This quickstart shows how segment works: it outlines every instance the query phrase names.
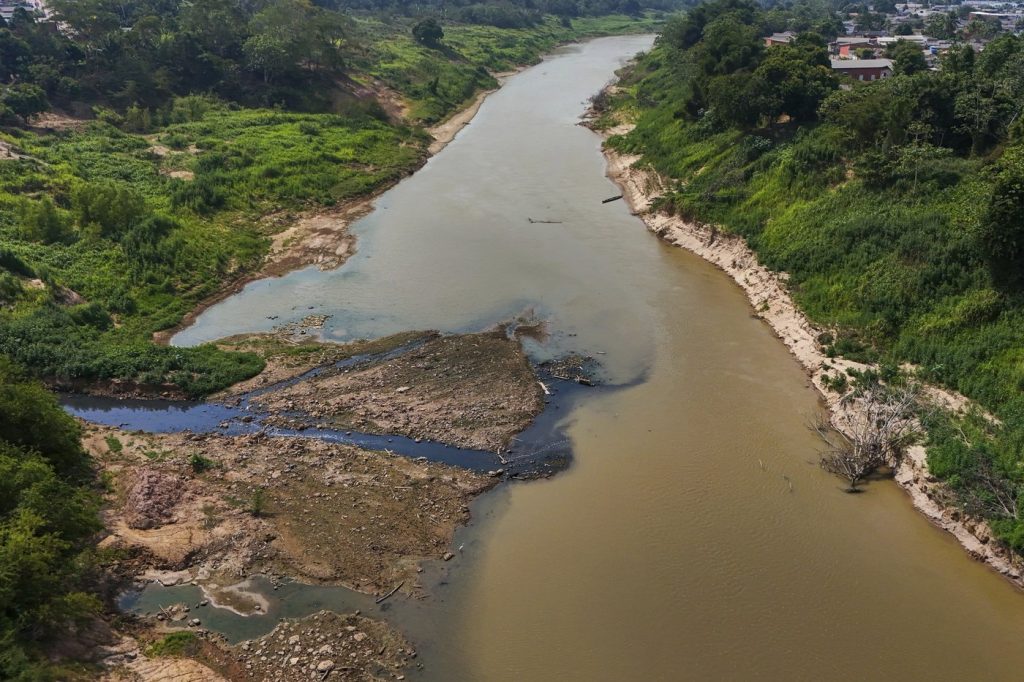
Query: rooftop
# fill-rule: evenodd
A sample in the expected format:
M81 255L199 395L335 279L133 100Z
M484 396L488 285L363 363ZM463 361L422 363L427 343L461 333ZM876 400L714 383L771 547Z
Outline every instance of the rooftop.
M862 69L893 68L893 61L889 59L880 58L878 59L831 59L831 67L834 69Z

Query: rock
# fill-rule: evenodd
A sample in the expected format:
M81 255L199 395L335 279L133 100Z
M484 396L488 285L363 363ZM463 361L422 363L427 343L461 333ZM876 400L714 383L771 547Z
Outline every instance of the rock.
M317 672L324 673L328 672L333 670L335 663L331 660L326 660L326 659L319 662L316 667Z
M201 623L200 619L197 618L193 618L190 622L189 620L189 625L193 627L199 626Z
M366 634L361 632L357 632L353 635L353 639L357 642L361 642L365 640L366 638Z
M449 552L445 552L442 556L443 561L449 561L454 557L453 553Z
M149 529L159 527L169 520L176 505L182 496L182 483L177 477L155 470L144 470L137 475L128 493L125 505L125 519L128 526L135 529Z
M297 635L292 635L288 640L288 644L291 646L297 645L300 641L300 637Z

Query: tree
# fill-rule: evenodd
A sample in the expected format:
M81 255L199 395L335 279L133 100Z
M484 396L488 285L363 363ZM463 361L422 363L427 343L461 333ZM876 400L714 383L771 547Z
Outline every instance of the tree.
M921 47L915 43L903 40L899 40L886 49L886 56L894 60L894 70L896 74L909 75L928 70L928 65Z
M820 420L811 427L827 445L819 463L826 471L846 478L850 484L845 492L859 492L857 487L864 478L883 466L896 467L901 461L906 448L918 437L918 424L914 417L920 395L920 387L914 384L898 387L885 386L876 381L857 387L842 398L833 419L836 431Z
M708 76L731 74L741 69L752 67L757 61L763 49L763 43L753 26L745 24L734 14L730 13L717 18L705 27L699 47L699 63L704 74Z
M802 34L789 45L778 46L768 50L765 57L754 73L754 78L762 83L773 96L775 107L764 112L774 118L784 114L797 121L808 121L816 119L819 106L828 94L838 87L838 80L830 68L824 40L816 34Z
M941 40L949 40L955 37L958 27L958 19L955 11L944 14L931 15L925 22L924 33L928 36Z
M127 185L105 183L83 185L75 191L72 198L80 229L92 231L96 237L116 237L125 233L141 221L146 213L145 199L141 194Z
M748 129L757 125L762 117L778 109L778 105L769 88L758 76L745 73L736 73L714 78L709 82L707 98L712 111L724 122L740 129Z
M61 409L54 396L36 382L27 379L7 361L0 358L0 644L0 679L50 679L32 659L40 636L71 621L92 614L100 607L97 599L83 592L80 556L92 534L100 528L95 497L88 489L89 462L79 443L80 433L77 423Z
M994 278L1001 286L1015 288L1024 283L1024 222L1021 218L1024 214L1024 151L1019 146L1008 151L1000 162L1002 169L995 182L982 225L980 239L982 248Z
M885 25L886 19L885 15L871 12L866 10L859 13L855 21L855 25L858 31L875 31L883 29Z
M20 218L22 235L28 240L47 244L51 244L69 241L73 236L69 224L61 215L50 197L46 196L39 202L26 201L22 204Z
M427 47L436 49L440 47L444 34L443 29L434 18L426 18L415 25L412 30L412 35L417 42Z
M243 50L248 68L262 74L264 83L269 83L278 76L284 74L294 63L284 40L276 36L265 34L252 35L243 45Z
M963 28L963 36L968 39L989 40L996 37L1002 30L1001 23L997 18L974 18Z
M7 86L0 95L0 102L14 113L23 119L27 119L33 115L47 110L49 106L45 93L38 85L23 83Z
M10 82L13 77L24 69L31 57L31 51L29 45L23 40L12 33L9 29L3 28L0 32L0 82Z

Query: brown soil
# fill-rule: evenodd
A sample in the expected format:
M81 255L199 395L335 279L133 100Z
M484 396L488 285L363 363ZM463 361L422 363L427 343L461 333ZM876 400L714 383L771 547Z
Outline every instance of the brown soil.
M393 434L469 448L500 452L543 408L543 392L519 343L499 331L475 334L438 337L389 361L340 370L327 370L317 376L256 398L254 402L274 413L299 410L321 424L379 434Z
M90 122L88 119L74 117L66 114L55 111L40 113L32 118L30 128L40 132L49 132L76 131L81 130L88 126Z
M104 682L225 682L225 678L200 662L189 658L167 657L149 658L137 655L137 657L100 678Z
M407 592L416 589L417 561L441 556L449 545L456 526L467 521L469 500L494 484L495 480L469 471L312 439L245 436L128 434L111 428L90 426L84 441L112 484L104 514L109 534L102 546L142 548L156 570L186 570L185 579L199 576L214 596L226 586L257 573L285 574L303 580L343 585L366 592L383 593L405 579ZM130 491L143 476L179 481L177 501L169 508L161 501L160 526L141 529L129 527L128 520L136 509L126 504L132 498ZM195 473L194 456L200 456L213 465L205 472ZM107 438L117 437L122 452L112 452Z
M163 627L140 630L138 638L124 637L122 645L109 648L106 664L111 671L100 678L105 682L212 682L262 680L298 681L303 680L404 680L403 672L417 655L412 646L395 630L384 623L355 614L341 615L325 610L301 619L283 621L265 636L233 646L226 643L222 637L201 629L189 630L195 636L177 655L155 656L150 645L182 627Z

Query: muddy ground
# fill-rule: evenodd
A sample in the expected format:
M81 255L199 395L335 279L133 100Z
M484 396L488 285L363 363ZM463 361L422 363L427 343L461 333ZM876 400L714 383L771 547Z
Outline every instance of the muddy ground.
M520 344L501 331L474 334L426 337L396 358L325 371L313 377L255 397L253 404L276 415L275 423L294 427L303 423L375 434L399 435L473 449L502 452L516 434L522 431L543 408L543 391Z
M443 556L458 525L467 522L469 500L493 485L496 479L457 468L313 439L268 437L262 434L234 436L175 434L130 434L110 428L92 426L84 441L102 468L110 490L104 515L109 534L102 546L143 549L153 569L188 572L205 577L202 582L211 593L258 573L295 577L304 581L342 585L369 593L382 593L405 579L405 590L415 591L418 561ZM253 605L235 603L243 612Z

